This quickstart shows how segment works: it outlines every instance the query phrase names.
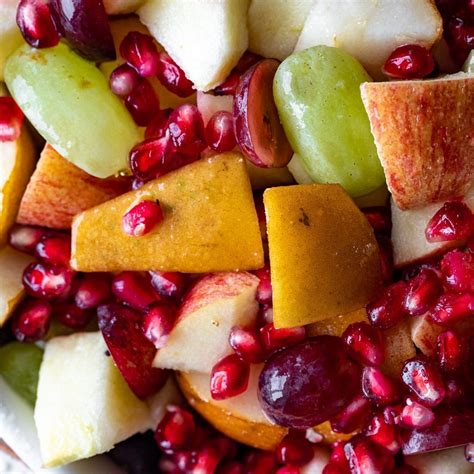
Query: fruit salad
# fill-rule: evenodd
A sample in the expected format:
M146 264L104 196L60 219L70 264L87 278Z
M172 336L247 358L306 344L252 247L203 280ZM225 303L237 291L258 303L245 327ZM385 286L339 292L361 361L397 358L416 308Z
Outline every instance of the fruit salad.
M463 0L0 0L0 447L18 458L26 472L168 474L474 474L474 2Z

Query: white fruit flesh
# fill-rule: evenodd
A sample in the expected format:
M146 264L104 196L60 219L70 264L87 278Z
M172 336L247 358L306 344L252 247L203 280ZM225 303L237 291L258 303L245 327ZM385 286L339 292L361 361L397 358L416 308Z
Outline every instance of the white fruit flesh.
M194 84L197 90L207 91L221 83L228 75L248 46L248 35L246 23L248 0L149 0L138 12L141 20L148 28L155 38L161 44Z
M206 126L209 120L216 112L223 111L232 112L233 99L233 95L216 96L212 94L201 92L199 91L197 94L197 106L203 118L204 123Z
M106 12L110 15L114 15L132 13L136 11L144 2L146 0L104 0L104 5Z
M405 458L407 464L416 468L418 473L419 474L446 474L450 473L463 474L473 474L473 466L471 463L467 462L464 456L464 447L457 447L428 453L409 456Z
M330 457L328 450L323 447L319 446L315 447L313 459L307 464L301 468L300 473L303 474L323 474L324 468L329 461Z
M10 54L24 42L16 22L16 11L19 0L2 0L0 4L0 81L2 81L4 76L3 72L5 63Z
M289 170L298 184L310 184L314 182L314 181L309 175L305 168L304 162L298 154L294 153L292 158L288 165Z

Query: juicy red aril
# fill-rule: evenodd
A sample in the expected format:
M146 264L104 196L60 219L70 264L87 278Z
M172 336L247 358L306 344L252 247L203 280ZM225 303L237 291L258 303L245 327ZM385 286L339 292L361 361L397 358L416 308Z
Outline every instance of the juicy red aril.
M414 44L397 47L387 59L383 67L383 72L390 77L401 79L420 79L426 77L434 70L435 63L432 55L430 51L422 46Z
M146 314L143 321L143 330L146 338L152 342L157 349L164 347L168 339L170 333L174 325L176 317L176 310L172 307L158 304L151 307Z
M58 234L47 235L43 236L41 240L37 244L35 253L37 257L48 263L55 264L59 264L65 267L69 266L71 251L71 239L69 235L56 233Z
M267 415L279 425L300 429L305 429L319 424L333 417L351 401L359 391L360 383L360 369L349 357L341 339L333 336L317 336L286 349L274 353L266 362L259 379L259 396L262 407Z
M268 324L273 323L274 318L273 317L273 307L270 305L260 305L257 317L257 326L260 327Z
M26 226L19 225L15 225L10 231L9 238L9 244L14 248L20 251L25 253L32 254L35 250L37 245L43 236L48 233L43 228Z
M159 447L166 452L171 452L185 448L192 442L196 430L196 426L194 420L193 415L189 412L177 406L168 406L167 411L163 418L158 425L155 431L155 439Z
M231 330L229 338L229 343L239 357L244 361L248 363L262 363L265 359L265 354L257 332L254 328L244 328L239 326L235 326Z
M89 274L84 274L78 285L75 295L75 303L78 308L85 309L92 309L105 302L112 296L111 285L111 278L109 274L105 273L91 273Z
M214 474L216 471L218 465L222 459L222 455L217 448L211 445L212 446L206 446L200 449L196 454L196 459L195 464L192 470L191 469L191 474Z
M31 46L35 48L46 48L56 46L59 42L60 38L52 16L49 4L46 0L20 0L17 9L16 21L21 32L26 42Z
M142 78L139 83L125 99L125 105L137 125L142 126L147 126L154 116L159 108L159 100L152 86L148 80Z
M130 153L129 158L130 167L132 172L135 177L144 181L148 181L155 178L158 175L163 164L169 161L168 152L170 144L169 136L166 135L159 138L145 140L144 142L140 143L133 148Z
M303 435L296 433L290 433L280 442L275 451L278 462L282 464L289 464L297 466L302 466L308 463L313 457L313 445L305 439Z
M220 466L217 472L217 474L245 474L246 472L244 465L237 461L230 461Z
M300 470L298 466L286 465L287 466L280 467L276 472L276 474L300 474Z
M400 388L397 382L383 373L380 369L371 367L365 367L362 376L362 390L365 397L372 402L381 405L389 405L397 403L400 400L401 396Z
M34 342L43 338L47 332L49 327L52 309L50 304L48 302L40 300L29 300L20 306L15 315L12 321L12 331L18 341L23 342Z
M471 15L459 16L461 15L455 15L450 20L447 26L447 35L449 42L453 45L454 49L459 49L460 51L465 53L463 56L467 55L470 50L474 49L474 20Z
M469 398L471 397L465 395L468 393L466 381L461 379L460 377L452 377L450 378L445 378L445 383L446 393L444 403L454 406L459 406L466 405L470 403Z
M245 72L251 67L263 59L263 57L257 54L247 50L244 53L239 60L237 64L234 69L238 72L242 73Z
M259 451L254 451L247 457L245 474L267 474L272 473L276 470L277 466L276 460L273 452Z
M47 299L60 298L67 296L71 289L73 274L70 270L60 265L39 262L30 264L25 270L23 274L23 284L27 293L32 296L40 298L42 297Z
M128 235L135 237L140 237L146 235L151 231L165 218L161 207L158 201L150 201L144 200L133 207L122 217L122 230Z
M143 311L145 310L159 299L152 287L149 278L142 273L126 271L118 274L113 278L112 286L112 290L115 296L121 301L135 309Z
M411 429L421 429L426 428L432 425L435 419L435 415L431 409L415 401L408 399L407 402L402 411L399 422L401 426Z
M378 206L376 207L370 207L362 209L365 216L373 228L374 232L379 233L391 235L390 234L392 226L390 212L388 208L384 206Z
M333 431L340 433L351 433L357 429L361 428L367 420L371 411L371 403L363 396L359 394L344 407L335 417L331 419L331 427Z
M408 282L406 294L403 302L405 311L413 316L418 316L423 314L433 306L436 302L443 290L442 286L437 274L434 270L427 268L422 268L418 274Z
M209 147L216 152L224 152L231 151L236 145L233 123L233 118L231 113L225 111L221 111L215 113L210 119L206 127L206 140Z
M393 248L391 240L388 236L381 234L376 236L379 248L380 258L380 262L382 277L382 281L385 283L391 282L392 280L394 269L393 252Z
M453 331L447 331L439 334L437 342L438 352L438 361L441 369L448 372L452 372L456 371L460 368L464 358L465 352L465 347L464 340L457 334Z
M399 404L399 405L386 406L383 410L383 416L386 423L395 425L398 424L399 418L400 417L403 406Z
M101 305L97 311L99 326L109 351L117 367L132 391L141 399L145 398L155 393L166 383L168 372L152 367L152 363L156 354L156 350L153 344L144 336L142 328L143 316L133 310L117 304Z
M248 363L243 362L235 353L225 357L215 364L211 371L210 389L211 395L214 400L222 400L236 396L246 391L248 386L250 368Z
M430 313L430 316L433 321L440 324L447 324L474 315L474 294L466 293L462 294L444 293L438 300L435 306Z
M149 123L146 129L145 134L145 139L156 138L160 138L164 136L166 132L169 118L172 111L171 107L166 109L161 109L157 112Z
M457 250L446 253L441 262L441 270L443 274L445 285L455 292L467 292L474 293L474 255L470 253L458 251Z
M120 44L120 54L127 63L127 64L135 69L140 76L145 77L150 77L157 74L159 61L159 54L153 39L150 35L143 34L136 31L132 31L127 34Z
M268 305L272 305L272 290L270 269L267 265L265 267L254 272L259 279L259 284L257 288L257 292L256 297L258 302L262 304Z
M180 97L188 97L194 93L193 84L185 75L184 71L178 66L166 52L161 52L158 57L157 78L169 91Z
M344 445L344 450L351 474L383 474L393 472L394 466L394 461L392 455L381 447L367 439L361 438L355 438Z
M204 122L199 111L195 105L183 104L174 110L169 117L168 128L172 143L178 152L191 157L197 157L206 147Z
M296 344L302 341L306 338L306 328L302 326L290 328L275 328L273 323L268 323L260 329L260 339L265 350L269 351L273 351L278 349Z
M420 358L414 358L405 362L402 371L402 380L408 387L418 398L423 404L432 407L438 405L443 401L445 394L445 387L440 373L435 365L430 361Z
M224 82L214 88L213 91L214 95L218 96L229 95L234 95L236 91L240 81L241 73L236 71L232 71L229 75Z
M73 304L63 303L65 304L56 304L54 307L54 315L59 322L65 326L76 330L80 330L85 328L93 318L94 314L91 310L82 309Z
M451 201L444 204L442 208L430 219L425 231L425 235L428 242L438 242L458 240L463 240L469 238L474 229L474 215L466 204L460 201Z
M370 421L364 433L367 438L371 441L388 450L391 454L395 455L399 451L401 446L397 427L386 422L383 415L377 413Z
M384 330L394 326L403 319L406 314L403 305L403 303L406 291L406 286L405 282L400 281L385 288L382 292L381 296L368 304L366 308L371 324L380 329Z
M109 80L109 86L113 93L121 97L125 97L132 93L132 92L138 85L140 81L139 75L137 73L133 68L126 64L122 64L112 71Z
M0 98L0 142L9 141L14 141L18 139L21 133L21 129L24 118L23 113L12 97L5 96Z
M379 366L383 364L385 357L383 334L377 329L364 322L350 324L342 334L342 338L348 347L351 355L364 365Z
M183 295L187 284L187 280L184 274L177 272L166 272L150 271L151 283L156 292L163 298L178 298Z

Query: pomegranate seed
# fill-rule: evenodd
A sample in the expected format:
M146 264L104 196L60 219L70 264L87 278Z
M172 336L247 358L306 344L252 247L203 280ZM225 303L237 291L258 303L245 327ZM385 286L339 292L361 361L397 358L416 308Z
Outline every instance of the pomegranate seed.
M216 447L222 455L223 459L233 459L238 453L238 448L237 443L233 440L225 436L218 436L212 440L212 445Z
M400 388L395 380L392 379L383 373L380 369L371 367L365 367L362 374L362 388L364 396L369 400L380 405L389 405L397 403L401 398Z
M379 247L382 282L387 283L392 281L394 269L393 254L393 248L392 243L390 238L384 235L378 235L376 236Z
M56 304L54 307L54 315L60 323L67 327L77 330L83 329L89 324L95 314L92 311L80 308L73 304L64 303L66 304Z
M78 308L85 309L91 309L96 307L105 302L110 298L112 293L111 288L111 279L110 274L104 273L93 273L89 274L84 274L78 286L75 296L75 303Z
M245 362L243 362L235 353L225 357L215 364L211 371L210 389L211 395L214 400L222 400L236 396L246 391L248 386L250 366Z
M400 416L400 422L401 426L411 429L421 429L429 427L434 422L435 418L433 411L429 408L417 402L407 398L407 402L404 407Z
M264 362L265 356L257 331L252 328L244 328L239 326L235 326L231 330L229 338L229 343L241 360L250 364Z
M441 268L444 278L444 283L451 290L462 293L467 292L474 293L474 255L471 253L466 253L457 250L446 253L441 262Z
M193 83L186 77L184 72L172 59L166 52L160 52L158 60L158 64L157 77L162 84L169 90L180 97L188 97L194 93Z
M191 471L194 467L196 463L196 453L193 451L179 451L173 454L173 458L179 473Z
M25 270L23 274L23 284L27 293L32 296L37 297L42 297L48 299L59 298L63 298L68 295L71 289L73 274L70 270L62 266L53 264L36 262L29 265Z
M384 234L390 235L392 226L390 212L388 208L384 206L380 206L376 207L370 207L362 209L365 216L374 230L374 232Z
M438 359L441 369L447 372L455 372L460 368L464 358L465 353L464 340L453 331L447 331L440 334L437 339L438 353Z
M36 246L35 253L37 257L48 263L61 265L68 268L71 254L71 239L69 235L56 233L56 234L43 236Z
M0 98L0 142L9 141L15 141L20 137L22 124L24 119L23 113L12 97L5 96Z
M171 113L168 124L168 128L172 142L178 152L190 157L197 157L206 147L204 123L201 114L195 105L183 104L177 108Z
M465 448L464 452L466 461L467 461L470 463L474 463L474 443L468 443L465 447Z
M340 433L345 433L349 434L363 426L369 417L371 410L371 403L363 395L357 395L354 399L339 412L335 417L331 419L331 427L333 431Z
M469 239L466 245L466 249L469 253L473 254L474 252L474 235L472 235Z
M131 307L135 309L143 311L159 300L152 287L149 279L143 274L136 272L125 271L118 274L113 278L112 287L112 291L117 298Z
M131 190L135 190L139 189L147 183L137 178L133 178L131 184Z
M263 59L263 57L257 54L247 50L244 53L239 60L237 64L234 69L238 72L242 73L245 72L252 66L258 62Z
M20 0L17 9L16 21L21 32L26 42L31 46L35 48L46 48L56 46L59 42L60 38L52 16L49 4L46 0Z
M128 235L135 237L140 237L146 235L151 231L165 218L161 207L159 201L147 201L145 200L136 205L124 214L122 221L122 230Z
M129 161L132 173L137 178L146 181L153 179L157 176L168 153L170 146L169 134L156 139L149 139L135 146L131 151L129 157Z
M217 474L245 474L245 469L243 465L237 461L230 461L219 467Z
M166 452L171 452L185 448L192 442L196 429L193 415L189 412L177 406L168 406L167 411L160 423L158 425L155 432L155 439L159 447Z
M270 323L273 323L274 318L273 317L273 307L270 305L260 305L258 314L257 319L258 324L256 325L259 327L263 326Z
M434 69L435 65L433 57L430 51L422 46L414 44L397 47L390 55L383 66L383 72L390 77L400 79L420 79L429 75Z
M322 472L322 474L350 474L349 468L346 460L346 465L341 464L333 461L329 461L324 468Z
M469 397L466 397L467 391L466 385L465 381L458 378L446 378L445 381L446 394L445 396L444 403L447 403L449 405L454 405L461 406L470 403Z
M176 318L176 310L172 307L158 304L151 307L147 312L144 318L143 325L143 330L146 337L154 344L157 349L164 347L168 339L170 333L174 326Z
M193 474L214 474L223 456L215 446L207 446L198 451L196 458L196 462L191 472Z
M406 314L403 305L406 292L406 282L400 281L389 286L384 289L381 296L367 305L366 310L367 308L368 317L372 325L380 329L385 330L395 325L403 319Z
M354 439L345 444L344 450L350 469L351 474L381 474L390 472L394 469L393 458L388 452L369 440L368 439L358 438L359 439Z
M350 324L341 336L347 345L352 356L362 364L372 366L379 366L383 364L385 357L383 334L377 329L364 322Z
M394 425L397 425L403 408L403 406L399 404L399 405L388 406L384 407L383 412L383 416L386 423Z
M266 474L273 473L276 469L277 465L274 453L272 452L258 451L254 451L247 457L246 468L246 474Z
M184 274L176 272L166 272L150 271L149 273L151 277L151 283L156 292L163 298L178 298L182 296L185 290L187 283L186 277Z
M52 310L51 306L48 302L40 300L29 300L21 305L19 309L16 313L12 321L12 331L18 341L23 342L34 342L43 338L46 334L49 328Z
M441 296L430 314L431 319L435 322L441 324L446 324L474 315L474 295L469 293L461 294L454 294L446 293Z
M136 31L132 31L127 34L120 44L120 54L128 64L130 66L135 69L138 74L143 77L150 77L156 75L158 71L159 59L159 54L153 39L150 35L143 34Z
M434 270L427 268L422 268L418 274L408 282L406 295L403 301L404 308L406 312L413 316L418 316L427 312L436 302L443 290L442 286L437 274Z
M169 117L173 109L168 108L166 109L160 109L154 116L148 125L145 132L145 139L156 138L162 138L165 134L167 129Z
M229 75L224 82L214 88L213 91L214 95L218 96L229 95L234 95L240 82L241 72L233 71Z
M384 448L394 455L399 451L401 446L398 432L396 426L393 425L386 422L383 415L378 414L371 419L364 433L367 438L371 441Z
M136 71L133 68L126 64L122 64L112 71L109 80L109 86L113 93L121 97L125 97L131 94L133 90L137 87L140 82L140 78Z
M429 361L421 358L414 358L405 362L402 371L402 380L417 397L424 404L431 407L438 405L443 401L445 394L445 387L440 373L435 365Z
M447 27L447 37L451 44L465 54L461 57L467 56L468 52L474 48L474 22L470 16L463 17L456 15L449 20Z
M306 338L306 328L304 327L282 328L278 329L274 327L273 323L268 323L260 329L260 338L265 350L269 351L273 351L278 349L296 344L302 341Z
M35 250L37 245L43 236L47 234L47 231L42 228L18 225L15 225L11 230L9 236L9 244L15 249L28 254L33 254Z
M233 117L231 113L223 111L215 113L210 119L206 127L206 139L209 147L213 150L219 152L224 152L231 151L237 144L234 132L233 121Z
M142 78L139 83L125 99L125 105L132 116L133 119L138 126L147 126L151 121L159 108L159 100L153 88L148 80Z
M256 297L258 302L264 305L272 305L272 293L271 276L270 269L268 265L263 268L256 271L253 273L260 279L259 284L257 288L257 292Z
M458 201L451 201L444 204L442 208L430 219L425 231L425 235L428 242L438 242L458 240L468 239L473 232L474 226L474 218L473 214L469 208L464 202Z
M313 457L313 446L304 437L304 436L298 433L290 433L280 442L275 451L278 462L282 464L289 464L297 466L302 466L308 463Z

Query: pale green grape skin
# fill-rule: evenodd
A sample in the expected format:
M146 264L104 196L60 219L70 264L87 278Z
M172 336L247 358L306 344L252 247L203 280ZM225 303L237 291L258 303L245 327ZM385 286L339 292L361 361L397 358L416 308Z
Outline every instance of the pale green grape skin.
M370 129L370 124L360 94L360 84L372 80L357 60L341 49L324 46L317 46L293 54L283 61L276 73L274 81L274 97L282 123L293 150L302 158L306 170L314 181L320 183L340 183L352 197L365 195L383 185L385 178Z
M28 402L33 407L35 405L40 366L43 358L43 352L40 348L33 344L27 343L12 342L0 347L0 374L15 392Z
M5 80L10 92L20 107L36 129L61 155L80 168L92 175L101 178L109 177L128 167L128 154L131 148L142 139L142 134L121 101L110 90L106 79L95 65L80 57L62 43L55 47L37 50L26 45L21 47L10 56L5 66Z

